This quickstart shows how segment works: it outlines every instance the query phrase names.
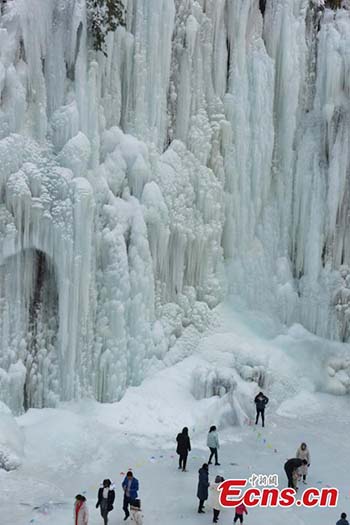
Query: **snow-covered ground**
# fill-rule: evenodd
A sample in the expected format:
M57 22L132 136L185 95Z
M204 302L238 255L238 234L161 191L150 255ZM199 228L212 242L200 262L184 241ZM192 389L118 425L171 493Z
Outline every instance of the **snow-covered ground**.
M341 492L338 509L252 509L245 521L248 525L268 523L273 524L323 525L335 523L341 511L350 511L348 475L349 439L348 397L319 392L319 378L322 374L323 356L327 347L329 357L342 346L319 340L297 326L277 338L274 325L262 316L232 314L231 308L221 308L215 333L207 334L185 358L186 350L180 343L167 358L167 367L152 374L138 387L130 388L119 403L102 405L90 400L61 405L56 409L31 410L17 419L17 434L25 439L21 468L10 472L0 471L1 525L43 524L60 525L72 523L72 506L75 494L84 493L88 499L91 525L102 523L94 501L100 481L109 476L116 485L116 505L110 516L110 525L123 523L121 480L127 469L132 468L139 482L146 524L190 525L208 523L213 519L208 501L206 515L197 515L197 469L207 460L206 433L211 423L219 426L222 445L220 451L220 467L211 466L210 481L219 471L226 478L235 476L244 477L252 473L278 473L281 486L286 486L283 465L286 459L294 456L297 447L303 440L309 444L312 459L308 485L338 487ZM259 373L264 375L270 400L265 430L249 425L248 420L254 413L252 398L258 387L256 382L243 379ZM175 435L185 425L189 426L193 449L190 455L187 474L178 471L175 450ZM222 525L232 523L233 512L225 509L220 518ZM215 391L221 395L211 395Z

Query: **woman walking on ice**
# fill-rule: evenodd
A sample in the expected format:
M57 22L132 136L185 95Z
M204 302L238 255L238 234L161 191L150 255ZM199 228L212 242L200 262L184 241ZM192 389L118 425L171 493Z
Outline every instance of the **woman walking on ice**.
M177 447L176 451L179 456L179 469L182 469L183 472L186 472L186 467L188 454L191 450L190 439L188 433L188 428L184 427L181 433L178 434L176 439L177 441Z
M74 521L74 525L88 525L88 510L85 497L79 494L78 494L75 499L74 509L73 514Z
M217 431L216 426L211 426L207 437L207 446L208 446L210 450L210 454L208 464L211 464L211 459L212 461L213 456L215 456L215 465L219 466L220 464L218 461L218 450L220 446L219 444L219 440Z
M102 517L104 521L104 525L108 525L108 516L109 512L113 510L113 505L115 498L115 492L113 489L112 482L108 479L103 480L103 486L99 489L98 494L98 500L96 504L96 508L100 507L101 518Z
M311 462L311 458L309 450L306 444L306 443L303 442L297 450L296 455L297 458L308 461L306 462L308 463L303 465L299 468L299 472L303 479L303 483L306 484L306 477L308 473L308 466L309 468Z
M213 508L213 523L217 523L218 521L221 508L219 498L220 494L218 490L219 485L224 481L223 477L219 475L218 474L215 478L215 482L214 483L210 485L210 493L211 499L210 503Z
M197 494L199 501L198 513L204 513L204 502L208 499L209 477L208 468L208 464L204 463L202 467L199 470L198 474L199 474Z

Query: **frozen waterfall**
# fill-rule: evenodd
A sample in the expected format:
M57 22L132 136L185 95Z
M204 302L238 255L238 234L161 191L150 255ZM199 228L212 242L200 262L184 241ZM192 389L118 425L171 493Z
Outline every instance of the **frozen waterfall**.
M126 0L126 26L107 36L106 55L93 51L87 28L86 0L0 0L0 398L17 412L30 406L47 406L87 394L105 402L120 399L128 385L139 384L148 368L156 365L188 325L200 333L210 320L210 310L229 293L240 296L249 307L266 310L286 324L298 322L322 337L347 341L350 337L350 13L346 7L333 11L312 0Z

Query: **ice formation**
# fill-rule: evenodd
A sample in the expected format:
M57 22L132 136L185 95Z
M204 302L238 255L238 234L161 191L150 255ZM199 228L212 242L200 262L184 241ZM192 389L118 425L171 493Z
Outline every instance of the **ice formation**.
M8 407L4 403L0 402L0 469L3 469L7 471L15 470L21 464L24 453L24 442L23 433Z
M31 406L48 406L86 394L106 402L119 399L128 385L139 384L149 364L163 357L188 324L200 331L207 325L211 310L229 292L241 296L249 307L264 309L288 324L298 322L322 337L345 340L350 337L350 239L349 235L350 111L350 12L345 8L335 12L307 0L127 0L126 26L107 36L106 56L92 51L87 28L85 0L1 0L0 31L0 398L17 412Z

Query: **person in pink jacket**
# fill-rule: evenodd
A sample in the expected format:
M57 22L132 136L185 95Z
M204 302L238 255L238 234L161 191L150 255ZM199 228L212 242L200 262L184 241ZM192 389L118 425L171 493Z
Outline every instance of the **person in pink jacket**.
M85 497L79 494L78 494L75 499L74 509L73 511L74 525L88 525L88 510Z
M243 513L248 514L246 507L244 504L245 503L242 503L236 507L235 512L234 523L236 523L239 519L241 524L242 522L243 524Z

